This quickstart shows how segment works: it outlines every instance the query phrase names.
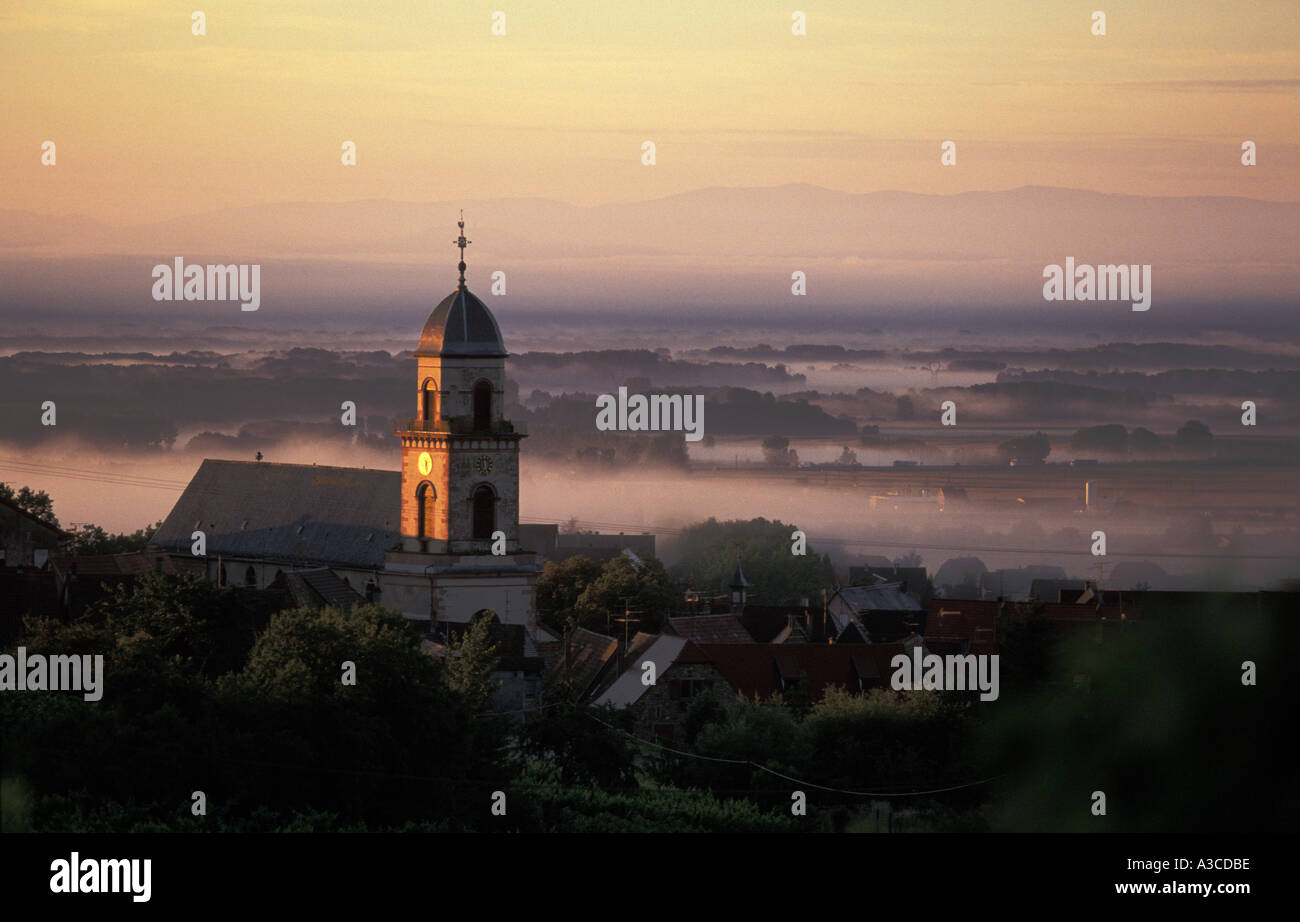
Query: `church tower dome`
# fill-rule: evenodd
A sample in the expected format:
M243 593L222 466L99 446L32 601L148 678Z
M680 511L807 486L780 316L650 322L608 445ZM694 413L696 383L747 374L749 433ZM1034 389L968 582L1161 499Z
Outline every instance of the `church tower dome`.
M464 249L471 242L464 237L464 219L458 222L460 235L456 242L462 252L458 267L460 274L457 288L437 305L427 320L415 353L416 356L503 357L507 355L496 320L483 302L467 289L465 277Z

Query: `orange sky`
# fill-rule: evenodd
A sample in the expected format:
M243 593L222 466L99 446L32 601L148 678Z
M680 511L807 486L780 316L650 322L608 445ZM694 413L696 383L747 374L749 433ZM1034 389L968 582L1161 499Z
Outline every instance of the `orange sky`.
M939 193L1039 184L1125 193L1242 195L1275 200L1300 201L1300 4L1293 0L1181 0L1085 4L1047 0L913 0L907 3L566 0L471 3L232 0L183 8L158 0L8 0L0 14L0 64L4 130L0 135L0 206L129 223L264 202L538 196L582 204L637 201L710 185L747 186L807 182L852 192L894 189ZM1259 144L1259 166L1240 166L1240 143L1248 138ZM940 167L939 143L957 141L958 166ZM1108 12L1106 37L1090 34L1092 8ZM356 141L358 166L340 166L340 144ZM207 36L191 35L191 8L207 13ZM40 166L40 146L56 141L57 167ZM794 9L807 12L807 36L790 34ZM645 139L657 143L657 166L640 164ZM492 10L505 11L506 36L491 35Z

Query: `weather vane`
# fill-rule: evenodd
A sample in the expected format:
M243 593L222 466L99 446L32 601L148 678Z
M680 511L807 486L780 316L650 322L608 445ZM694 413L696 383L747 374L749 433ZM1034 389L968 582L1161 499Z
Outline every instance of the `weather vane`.
M453 242L460 248L460 261L458 265L459 273L459 283L462 288L465 284L465 276L466 264L464 260L464 252L465 248L471 241L466 239L464 232L463 208L461 209L458 224L460 231L460 236Z

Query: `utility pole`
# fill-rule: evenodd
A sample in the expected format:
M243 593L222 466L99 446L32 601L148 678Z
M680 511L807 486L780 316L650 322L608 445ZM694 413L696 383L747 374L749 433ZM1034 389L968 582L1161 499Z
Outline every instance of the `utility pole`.
M624 643L620 655L620 665L619 672L621 673L623 666L622 657L625 656L630 644L629 633L629 624L635 622L639 622L640 619L632 616L642 614L643 612L633 612L629 606L629 599L624 598L624 611L622 617L614 617L612 621L624 623Z

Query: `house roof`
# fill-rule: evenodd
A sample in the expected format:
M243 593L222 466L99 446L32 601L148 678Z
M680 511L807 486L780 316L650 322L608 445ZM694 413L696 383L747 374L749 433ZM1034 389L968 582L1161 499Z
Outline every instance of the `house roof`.
M332 606L348 610L364 602L364 597L329 569L324 567L291 571L286 574L286 583L291 596L299 607L312 608Z
M194 530L204 530L208 558L219 554L238 558L267 559L291 564L382 568L385 552L400 539L400 472L310 465L205 459L151 542L151 546L189 553Z
M730 614L723 615L704 615L670 618L669 622L673 631L685 638L697 643L751 643L755 640L746 629L741 620Z
M10 510L18 516L25 518L34 524L56 536L60 540L66 540L72 537L71 533L47 522L9 500L0 498L0 504Z
M770 606L746 604L741 616L741 623L753 641L761 643L780 642L777 638L782 637L792 622L802 625L807 611L804 607L784 605Z
M65 579L75 572L80 577L134 576L155 571L161 563L162 572L201 575L204 570L203 561L177 557L157 552L137 551L117 554L97 555L63 556L51 558L51 567L59 579Z
M980 601L932 599L922 633L928 643L947 641L993 641L996 636L996 622L999 603L995 601Z
M812 700L818 700L829 686L837 685L852 691L887 683L893 669L891 662L894 656L906 652L903 644L699 644L698 655L714 665L733 688L743 696L764 698L782 690L782 679L787 683L807 676L807 692Z
M645 662L654 662L657 677L663 675L678 658L688 643L684 638L670 635L659 635L649 646L642 655L638 656L634 664L623 672L594 702L595 706L611 705L618 707L626 707L638 701L647 691L649 687L642 682L642 667Z
M554 678L567 678L575 692L581 697L585 696L616 652L619 643L615 638L579 627L568 633L567 667L564 640L544 642L537 645L544 658L547 673Z
M841 587L835 593L857 612L887 610L910 611L921 611L921 606L914 598L902 591L902 582L887 582L866 586L857 586Z

